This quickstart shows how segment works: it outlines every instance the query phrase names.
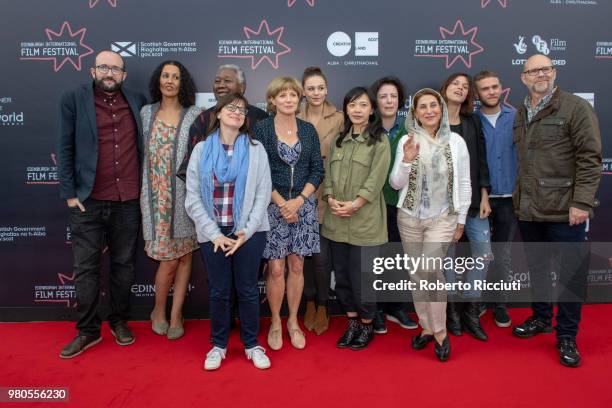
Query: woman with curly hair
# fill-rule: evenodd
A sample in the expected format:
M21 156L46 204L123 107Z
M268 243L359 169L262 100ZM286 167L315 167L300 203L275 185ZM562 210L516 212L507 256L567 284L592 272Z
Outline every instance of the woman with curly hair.
M160 262L155 277L155 306L151 314L152 329L156 334L163 335L172 340L182 337L184 333L182 309L191 272L192 252L199 248L193 223L187 214L184 206L186 190L185 183L174 175L186 152L190 126L201 110L194 105L196 88L191 76L185 67L178 61L165 61L158 66L152 75L149 86L152 103L143 107L141 111L144 139L144 156L141 195L140 199L145 249L149 257ZM166 305L169 291L174 284L172 306L169 323L166 317Z

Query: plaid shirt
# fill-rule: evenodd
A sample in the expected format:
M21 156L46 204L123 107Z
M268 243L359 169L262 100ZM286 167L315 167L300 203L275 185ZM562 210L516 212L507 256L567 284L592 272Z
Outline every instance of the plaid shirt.
M524 104L526 108L527 114L527 119L529 124L535 116L549 103L553 95L557 88L555 87L551 92L541 99L539 103L533 108L531 108L531 99L530 95L527 95L524 101Z
M219 183L213 173L214 186L213 201L214 212L216 221L219 226L233 226L233 210L234 188L234 183ZM224 149L227 151L228 158L231 158L233 154L233 146L223 144Z

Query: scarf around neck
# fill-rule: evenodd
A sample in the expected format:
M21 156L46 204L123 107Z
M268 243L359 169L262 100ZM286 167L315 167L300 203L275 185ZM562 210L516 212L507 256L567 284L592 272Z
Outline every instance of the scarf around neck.
M440 94L434 90L426 88L419 90L417 94L425 90L434 92L441 102L442 114L439 128L434 139L418 122L414 113L415 109L414 100L406 118L405 125L408 134L413 133L413 142L420 145L419 152L413 163L409 184L408 193L402 207L417 212L421 205L423 181L425 179L429 194L428 199L447 196L449 204L449 213L453 212L452 194L453 172L449 141L451 133L446 104Z
M234 194L232 211L233 225L233 232L235 232L240 219L246 184L249 161L249 140L247 135L241 134L236 138L232 157L228 157L227 153L222 144L219 128L207 138L199 163L201 194L202 201L208 214L212 219L216 218L213 196L215 188L213 174L220 183L234 183Z

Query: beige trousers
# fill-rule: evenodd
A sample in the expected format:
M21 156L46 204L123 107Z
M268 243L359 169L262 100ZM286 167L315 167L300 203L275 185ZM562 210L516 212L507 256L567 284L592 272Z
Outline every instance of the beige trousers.
M398 215L398 226L404 251L409 257L420 257L430 262L422 262L420 267L410 275L411 282L415 282L417 289L413 293L414 306L419 319L419 323L424 330L431 333L438 333L446 330L446 291L419 290L421 280L430 283L440 282L445 283L444 270L441 266L457 226L457 216L444 214L438 217L426 219L419 219L408 215L400 209Z

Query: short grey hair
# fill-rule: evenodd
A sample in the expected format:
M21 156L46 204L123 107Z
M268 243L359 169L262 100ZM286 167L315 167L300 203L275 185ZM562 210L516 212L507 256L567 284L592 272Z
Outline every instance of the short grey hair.
M218 67L217 74L221 71L224 70L232 70L236 73L237 79L239 84L244 85L246 84L246 81L244 73L241 68L234 64L225 64Z

